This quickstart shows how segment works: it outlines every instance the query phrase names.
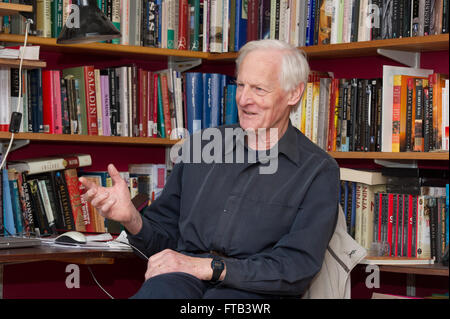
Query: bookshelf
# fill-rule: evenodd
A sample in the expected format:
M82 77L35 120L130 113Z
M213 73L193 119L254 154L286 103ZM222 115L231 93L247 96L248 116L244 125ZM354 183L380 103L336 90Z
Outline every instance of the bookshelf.
M234 68L234 61L237 56L237 52L221 53L214 53L156 48L100 43L61 45L57 44L55 39L30 36L27 42L33 45L39 45L42 51L48 53L79 55L95 60L103 57L141 61L153 61L164 67L170 58L195 59L201 59L204 66L213 70L223 67ZM358 42L300 47L306 54L309 60L319 63L324 60L329 60L371 58L378 56L378 49L396 50L407 52L430 53L442 51L448 52L449 46L449 33L436 35ZM177 143L177 140L153 138L74 135L57 135L38 133L19 133L14 136L16 140L29 141L30 146L34 147L32 151L39 152L41 144L52 145L67 145L67 149L72 145L89 145L89 150L99 146L100 151L109 148L113 154L114 150L124 146L141 150L146 146L153 146L147 153L158 152ZM409 161L424 160L431 166L440 161L449 162L449 152L409 152L395 153L373 152L328 152L331 156L338 160L353 160L353 162L378 159L387 160L404 160ZM416 265L412 266L398 265L382 265L379 270L387 272L420 275L448 276L448 267L440 265ZM0 3L0 15L15 14L20 11L26 11L31 12L31 7L4 3ZM0 42L17 43L23 43L25 36L9 34L0 34ZM9 132L0 132L0 141L6 141L11 137ZM40 61L35 64L28 64L24 67L46 67L45 61ZM122 162L130 161L125 154L118 155ZM52 260L58 259L53 255Z
M440 34L427 36L369 41L300 47L307 55L309 59L345 58L375 56L378 49L385 49L415 52L423 52L444 51L449 49L449 34ZM134 58L153 58L165 60L169 57L198 58L212 62L234 62L237 56L237 52L221 53L209 53L205 52L181 50L154 48L137 46L126 46L114 44L99 43L64 45L60 45L56 43L56 39L30 36L28 42L34 45L39 45L44 50L50 50L54 52L66 52L75 53L79 52L93 54L105 54L119 57L124 56ZM22 43L25 36L10 34L0 34L0 41L16 43Z
M11 15L15 15L19 13L20 12L32 12L33 8L29 5L18 4L8 3L0 3L0 16Z

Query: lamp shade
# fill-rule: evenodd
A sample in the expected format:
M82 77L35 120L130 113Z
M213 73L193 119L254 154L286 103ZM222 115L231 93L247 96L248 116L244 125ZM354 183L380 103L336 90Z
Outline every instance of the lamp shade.
M72 1L72 11L62 29L62 30L57 39L57 44L66 44L85 43L109 40L121 37L121 33L117 29L101 10L98 8L96 0L80 0L76 1Z

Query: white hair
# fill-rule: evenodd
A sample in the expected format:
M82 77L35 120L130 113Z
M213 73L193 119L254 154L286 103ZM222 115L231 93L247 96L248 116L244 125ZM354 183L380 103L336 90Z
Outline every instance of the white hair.
M257 50L278 50L283 52L280 73L280 79L279 79L281 88L287 92L291 91L301 83L307 84L310 69L304 52L293 46L283 41L270 39L251 41L247 43L240 49L238 57L236 60L236 76L238 73L240 65L248 53Z

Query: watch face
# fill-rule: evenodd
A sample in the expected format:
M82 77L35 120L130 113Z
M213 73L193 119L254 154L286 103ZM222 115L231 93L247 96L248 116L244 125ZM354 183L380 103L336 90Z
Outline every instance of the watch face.
M224 268L224 264L223 261L219 260L213 260L213 269L223 270L222 269Z

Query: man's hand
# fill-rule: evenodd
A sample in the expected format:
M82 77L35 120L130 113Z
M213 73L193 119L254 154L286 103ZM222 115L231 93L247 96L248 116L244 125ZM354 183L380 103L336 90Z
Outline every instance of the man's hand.
M211 264L212 258L204 258L187 256L170 249L166 249L150 257L148 261L147 270L145 274L145 280L161 274L173 272L181 272L188 273L202 280L211 280L212 274ZM225 271L224 269L220 279L223 279L225 275Z
M137 234L140 230L142 226L142 220L139 213L131 202L130 193L126 181L121 176L112 163L108 167L108 172L111 177L113 183L113 187L103 187L96 184L83 177L80 177L80 181L86 189L86 192L82 195L85 200L90 201L92 205L96 208L103 217L122 223L132 234Z

